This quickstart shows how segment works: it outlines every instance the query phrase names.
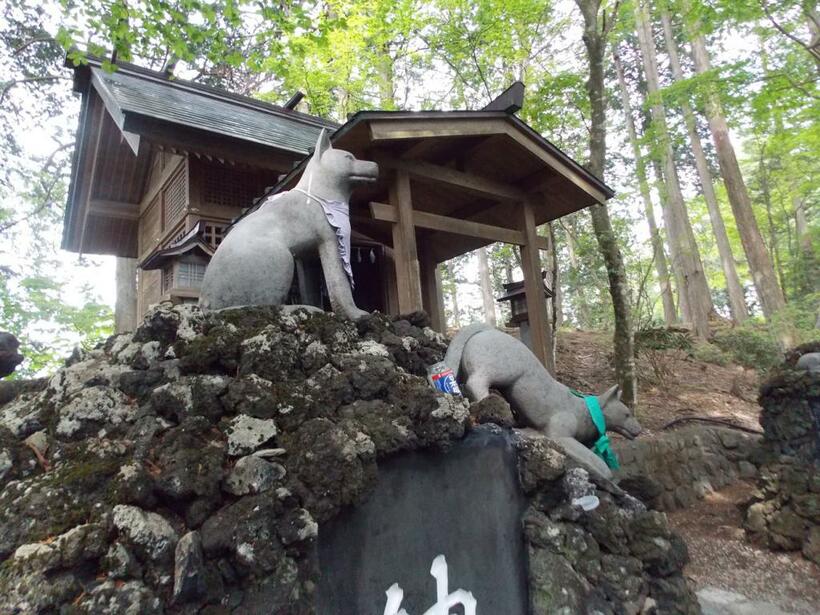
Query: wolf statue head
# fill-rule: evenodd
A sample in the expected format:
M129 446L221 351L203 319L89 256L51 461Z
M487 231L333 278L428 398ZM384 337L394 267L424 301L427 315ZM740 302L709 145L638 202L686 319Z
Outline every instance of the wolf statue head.
M333 148L326 130L322 129L313 154L297 186L301 190L327 201L341 201L348 204L353 188L357 185L376 182L378 176L379 168L375 162L359 160L351 153Z
M603 394L599 396L599 403L605 418L607 430L620 434L629 439L633 439L641 433L642 427L634 416L632 410L620 401L621 394L620 385L615 385L608 390Z

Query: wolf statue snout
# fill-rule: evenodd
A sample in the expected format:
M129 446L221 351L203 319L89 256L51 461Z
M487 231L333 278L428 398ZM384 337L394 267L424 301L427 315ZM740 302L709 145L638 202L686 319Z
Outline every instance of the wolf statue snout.
M297 185L291 190L266 199L261 206L235 224L217 249L206 271L200 295L200 306L215 309L247 305L278 305L283 303L291 287L294 270L294 257L319 254L332 310L351 319L357 319L367 314L355 306L352 294L353 281L350 260L350 235L349 202L354 186L377 181L379 169L376 162L357 160L351 153L333 148L324 128L319 137L314 153Z

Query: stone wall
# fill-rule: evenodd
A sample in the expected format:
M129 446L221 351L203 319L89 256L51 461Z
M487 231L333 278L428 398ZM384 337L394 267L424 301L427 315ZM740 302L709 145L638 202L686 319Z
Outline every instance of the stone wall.
M765 457L758 484L758 490L747 508L744 525L750 538L757 543L779 550L801 550L806 558L820 565L820 373L797 368L797 359L802 353L794 351L783 367L761 386L760 402L762 407L761 424L764 428L763 449ZM820 347L820 343L804 349L816 352Z
M754 479L757 475L757 466L760 462L759 436L728 428L695 425L681 428L650 439L637 439L633 441L619 442L613 446L622 467L615 473L622 487L656 510L669 511L690 506L696 500L741 478Z

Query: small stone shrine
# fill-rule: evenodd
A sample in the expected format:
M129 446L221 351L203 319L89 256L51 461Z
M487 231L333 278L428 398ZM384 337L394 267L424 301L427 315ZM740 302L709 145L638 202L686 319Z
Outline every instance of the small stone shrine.
M762 386L759 400L762 407L760 422L764 430L763 447L767 458L760 472L758 491L746 511L744 524L748 535L754 540L776 550L800 550L806 558L820 565L820 371L811 368L819 357L820 343L812 343L794 350L780 369Z
M432 606L454 605L453 612L492 614L617 613L698 613L697 601L681 572L688 555L683 541L670 530L664 513L650 511L611 482L593 478L575 466L544 437L491 424L475 428L467 402L431 389L425 367L442 359L446 346L421 313L396 318L374 315L355 323L328 314L264 307L202 312L196 306L160 304L133 333L115 336L92 351L76 354L50 380L35 382L0 408L0 613L171 613L238 614L429 613Z

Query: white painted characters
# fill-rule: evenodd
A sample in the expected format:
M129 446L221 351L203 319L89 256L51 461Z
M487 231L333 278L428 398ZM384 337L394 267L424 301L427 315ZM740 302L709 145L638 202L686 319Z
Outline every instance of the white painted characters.
M446 560L444 555L438 555L433 561L430 572L436 580L436 603L423 614L426 615L449 615L451 608L457 605L464 605L464 615L476 615L476 601L471 592L460 589L448 594L448 572ZM405 609L398 610L403 599L404 592L398 584L394 583L386 592L387 602L383 615L408 615Z

